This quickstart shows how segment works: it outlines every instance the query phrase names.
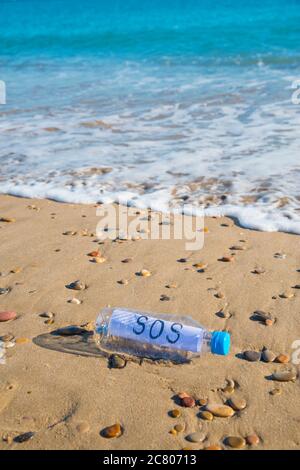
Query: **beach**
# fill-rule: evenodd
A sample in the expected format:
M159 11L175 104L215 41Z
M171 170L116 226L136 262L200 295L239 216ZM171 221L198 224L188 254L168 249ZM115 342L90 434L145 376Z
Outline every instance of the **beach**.
M299 366L294 342L299 339L300 275L300 240L298 235L277 232L269 233L242 228L226 217L205 217L204 247L200 250L187 251L183 240L98 240L95 233L98 220L95 204L71 204L42 199L29 199L0 195L0 288L0 312L14 311L17 318L0 322L0 335L5 348L4 363L0 363L0 449L150 449L166 450L218 448L269 449L296 449L300 446L299 416ZM225 330L231 333L232 344L229 356L205 355L186 364L127 360L123 368L111 368L107 357L94 354L94 347L80 355L81 337L77 335L78 348L72 348L73 336L64 336L59 346L51 347L51 332L72 325L92 333L97 314L107 305L125 307L150 312L188 315L210 330ZM103 429L114 424L121 424L121 435L111 439L103 437ZM232 411L224 418L209 411L213 404L228 405ZM275 380L277 372L293 372L289 381L283 382ZM79 279L85 288L77 291L67 287ZM191 397L191 406L184 406L183 396ZM149 270L149 276L136 275L143 270ZM179 410L176 418L169 416L173 409ZM250 351L262 352L266 355L244 353ZM99 250L93 258L87 254ZM141 217L149 212L140 210ZM103 262L93 262L101 256ZM265 362L267 357L274 361Z

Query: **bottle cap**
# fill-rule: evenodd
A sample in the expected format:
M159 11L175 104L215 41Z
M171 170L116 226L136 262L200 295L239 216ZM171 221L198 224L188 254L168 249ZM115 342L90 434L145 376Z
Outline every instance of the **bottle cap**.
M222 355L228 355L230 348L230 335L228 332L220 331L215 331L212 333L211 346L211 352L215 354Z

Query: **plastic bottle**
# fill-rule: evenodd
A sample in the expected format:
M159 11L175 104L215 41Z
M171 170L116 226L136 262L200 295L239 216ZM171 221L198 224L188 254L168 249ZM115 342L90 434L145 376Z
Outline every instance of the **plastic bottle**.
M228 355L230 347L230 336L228 332L218 331L211 332L202 327L190 317L165 314L155 314L118 307L113 308L103 308L96 321L95 336L97 344L102 351L108 353L119 353L148 358L169 360L177 362L185 362L195 356L209 352L220 355Z

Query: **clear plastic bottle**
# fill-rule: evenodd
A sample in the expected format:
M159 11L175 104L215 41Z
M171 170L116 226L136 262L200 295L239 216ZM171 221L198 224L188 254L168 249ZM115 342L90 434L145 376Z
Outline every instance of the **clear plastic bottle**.
M221 355L228 355L230 347L230 336L228 332L216 331L211 332L202 327L190 317L165 314L155 314L119 307L113 308L103 308L96 321L95 338L99 348L106 353L119 353L159 360L157 359L169 360L177 362L185 362L196 356L208 352Z

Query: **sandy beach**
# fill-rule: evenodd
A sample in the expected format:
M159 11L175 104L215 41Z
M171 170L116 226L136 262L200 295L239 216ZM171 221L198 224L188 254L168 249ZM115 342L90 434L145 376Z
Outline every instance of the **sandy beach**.
M17 316L13 320L0 322L0 335L6 352L0 370L0 449L202 449L207 448L294 449L300 446L299 373L293 342L300 338L299 310L300 306L300 290L295 287L300 284L300 239L297 235L251 231L237 226L230 218L207 218L204 248L198 251L186 251L182 240L98 241L95 235L97 219L95 205L75 205L5 196L0 196L0 312L13 311ZM90 332L99 311L107 305L128 307L146 311L188 315L209 329L230 331L232 338L231 352L227 357L208 355L193 360L190 364L178 365L144 361L140 363L128 360L123 369L110 368L106 358L93 353L93 348L82 356L68 347L73 337L64 337L59 349L38 339L62 327L77 325ZM212 404L231 405L232 416L218 417L208 411ZM103 437L102 429L115 424L121 424L123 435L110 439ZM293 370L292 380L285 382L274 380L274 373ZM66 286L78 279L88 287L79 291L69 290ZM87 254L98 249L105 261L97 264ZM185 407L177 394L184 393L193 398L191 407ZM260 352L264 349L264 358L275 359L268 363L255 354L243 354L250 350ZM151 277L136 276L143 269L150 270ZM195 267L196 263L208 264L203 270ZM179 410L176 418L170 416L170 411ZM223 256L230 256L231 262L222 261ZM69 302L74 298L82 303Z

